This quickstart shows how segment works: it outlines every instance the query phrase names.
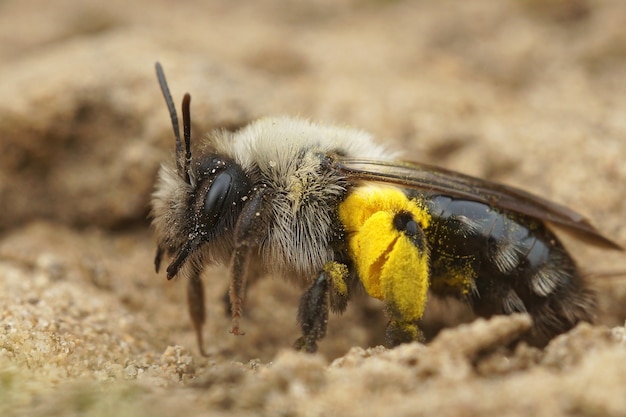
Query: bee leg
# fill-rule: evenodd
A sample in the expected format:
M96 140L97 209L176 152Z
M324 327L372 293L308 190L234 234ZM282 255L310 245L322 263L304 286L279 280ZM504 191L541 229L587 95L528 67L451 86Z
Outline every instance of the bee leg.
M232 322L231 333L235 335L241 335L246 334L240 330L239 325L243 310L243 303L246 291L248 267L252 250L259 247L266 232L267 228L267 220L268 210L264 209L264 203L266 202L267 188L261 187L254 190L249 201L242 210L235 228L235 249L232 256L231 265L231 280L229 289L231 314Z
M294 344L295 349L313 353L317 350L317 341L322 339L326 333L329 311L330 307L334 312L344 312L349 296L346 282L348 275L348 268L343 264L333 261L327 263L313 284L301 297L298 313L298 321L303 334Z
M156 250L154 262L156 274L157 273L159 272L164 250L162 246L158 245Z
M317 349L317 341L321 339L325 336L327 327L329 308L329 280L325 271L322 271L311 287L302 295L299 306L297 319L303 334L294 344L294 348L298 350L302 350L308 353L314 353Z
M189 312L194 329L196 334L198 347L201 355L206 357L208 356L204 348L202 330L206 318L205 307L205 298L203 286L199 271L191 276L188 280L187 295Z
M424 338L422 332L418 327L416 322L400 320L392 317L389 322L386 329L386 343L387 347L394 347L404 343L408 343L416 341L424 342Z
M255 285L265 275L265 271L258 265L251 263L247 269L247 282L244 295L243 293L244 301L247 296L247 293L251 287ZM223 294L221 301L223 305L225 316L232 316L232 310L230 296L230 291L228 288Z

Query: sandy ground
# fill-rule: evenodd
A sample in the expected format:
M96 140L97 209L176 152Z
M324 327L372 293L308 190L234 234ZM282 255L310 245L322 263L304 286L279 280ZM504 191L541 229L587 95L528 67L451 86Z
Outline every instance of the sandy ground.
M470 323L466 307L449 301L431 302L424 326L433 333L448 325L429 345L409 344L389 351L381 347L385 321L377 301L357 299L343 316L332 316L329 333L315 356L289 350L298 333L294 317L300 290L274 276L260 282L248 293L243 337L230 336L222 299L227 283L227 271L217 268L206 273L208 319L206 337L210 358L199 357L186 311L184 285L153 272L154 241L146 214L157 168L174 148L169 121L154 75L154 61L162 61L176 100L191 92L194 136L215 127L238 127L262 115L287 114L362 128L414 159L519 186L569 206L589 217L606 235L626 246L626 3L620 0L400 1L362 0L294 2L172 2L6 1L0 3L0 416L147 415L424 416L626 415L626 256L565 239L599 294L600 311L597 325L581 325L541 350L522 345L513 350L504 348L530 325L525 315Z

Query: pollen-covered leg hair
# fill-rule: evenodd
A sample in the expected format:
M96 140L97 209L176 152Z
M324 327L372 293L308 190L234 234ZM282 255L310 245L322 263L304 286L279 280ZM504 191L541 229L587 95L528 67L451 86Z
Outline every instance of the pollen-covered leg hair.
M410 343L415 341L424 342L424 337L416 322L412 321L401 321L394 318L391 318L386 328L386 343L387 347L394 347L404 343Z
M242 335L245 333L240 330L239 325L243 309L243 302L245 297L247 276L251 250L260 246L263 237L267 228L267 221L268 211L265 204L268 192L266 187L253 189L249 202L244 206L237 222L235 229L235 249L232 256L231 263L231 280L229 289L232 320L232 324L231 333L235 335Z
M299 306L297 319L303 334L294 344L295 349L313 353L317 350L317 341L322 339L326 333L330 307L337 312L344 312L349 296L347 283L348 273L347 267L343 264L334 261L327 263L312 285L301 297Z
M298 350L302 350L308 353L313 353L317 351L317 341L321 339L325 336L327 327L329 311L329 290L330 284L326 272L322 271L311 287L302 295L299 306L297 319L302 331L302 336L295 341L294 348Z
M390 300L386 300L386 312L389 317L389 321L386 328L385 343L387 347L391 348L401 344L414 342L416 341L421 342L425 341L422 331L418 327L418 320L411 319L407 318L405 312L398 308L396 304Z

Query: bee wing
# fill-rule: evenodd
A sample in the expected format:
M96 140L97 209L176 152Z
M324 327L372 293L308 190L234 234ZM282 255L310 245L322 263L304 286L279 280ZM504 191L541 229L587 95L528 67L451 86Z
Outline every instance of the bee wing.
M352 178L393 184L406 188L420 190L429 193L437 193L483 203L512 212L538 219L559 226L592 244L607 248L622 250L621 246L601 234L588 220L578 213L566 207L516 188L463 174L435 166L420 163L383 161L337 157L333 163L334 168Z

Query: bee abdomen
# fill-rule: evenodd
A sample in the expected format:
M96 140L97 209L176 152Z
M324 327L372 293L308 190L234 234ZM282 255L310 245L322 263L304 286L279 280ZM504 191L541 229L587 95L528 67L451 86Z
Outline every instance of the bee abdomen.
M541 221L511 213L498 211L487 204L444 196L432 196L427 199L434 223L426 232L431 249L431 278L433 291L443 294L460 296L470 301L475 312L482 316L528 312L534 320L534 329L528 340L535 344L542 345L556 335L572 328L580 321L592 321L595 304L593 293L585 285L573 260L555 235Z

